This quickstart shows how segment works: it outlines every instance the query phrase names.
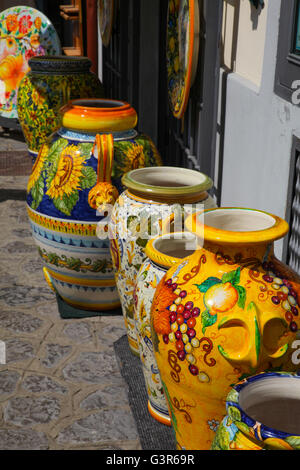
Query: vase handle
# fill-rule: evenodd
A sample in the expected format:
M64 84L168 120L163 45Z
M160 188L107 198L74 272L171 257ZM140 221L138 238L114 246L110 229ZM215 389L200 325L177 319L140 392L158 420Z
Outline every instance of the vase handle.
M97 172L97 184L89 191L88 198L89 205L94 209L101 209L105 211L108 205L113 205L118 197L119 195L117 188L111 183L111 177L114 154L114 143L112 134L105 134L101 135L97 134L95 140L92 152L95 157L98 161Z

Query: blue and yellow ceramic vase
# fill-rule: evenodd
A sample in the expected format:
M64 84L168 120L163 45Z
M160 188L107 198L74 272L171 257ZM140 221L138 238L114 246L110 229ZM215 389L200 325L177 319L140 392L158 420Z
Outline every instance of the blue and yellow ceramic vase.
M50 137L40 150L28 182L27 195L27 207L33 235L45 265L44 271L49 284L65 302L79 309L94 311L112 310L118 307L120 303L114 277L112 262L109 249L109 239L99 239L96 234L97 223L105 217L98 215L97 209L101 203L113 203L121 187L120 177L133 168L160 165L161 161L159 154L150 138L137 132L134 128L137 123L137 113L127 102L94 99L72 101L61 110L63 127Z

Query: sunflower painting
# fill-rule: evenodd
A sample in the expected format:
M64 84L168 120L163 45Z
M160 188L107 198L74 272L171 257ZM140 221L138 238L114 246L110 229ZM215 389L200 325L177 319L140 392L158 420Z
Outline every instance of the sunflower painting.
M90 154L86 152L85 147L69 145L67 139L59 138L50 148L45 144L40 151L30 176L27 189L32 198L30 205L33 209L37 209L46 194L47 198L62 215L70 216L79 199L79 192L92 187L96 184L97 179L97 175L94 169L86 164L90 158Z

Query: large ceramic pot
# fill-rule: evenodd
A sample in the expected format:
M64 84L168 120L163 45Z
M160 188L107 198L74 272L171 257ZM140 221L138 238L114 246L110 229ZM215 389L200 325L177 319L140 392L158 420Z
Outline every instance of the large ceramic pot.
M273 242L287 234L288 224L278 217L260 211L236 208L221 208L209 210L189 216L186 221L187 228L198 235L199 247L193 255L169 270L158 286L153 302L151 314L152 336L156 359L173 418L172 423L175 431L178 449L209 449L217 426L225 414L225 400L231 384L257 372L268 370L297 370L291 359L292 346L299 324L300 280L298 276L274 257ZM180 333L188 336L189 342L177 337ZM183 316L179 311L183 306L184 312Z
M150 318L151 307L157 285L170 267L191 254L196 249L196 239L194 235L187 232L175 233L162 235L151 240L147 244L145 249L146 259L142 265L137 275L134 293L134 300L135 304L134 313L135 324L140 357L148 396L148 409L152 417L164 424L171 425L168 408L154 355L151 335Z
M125 174L121 181L127 189L121 194L114 207L111 218L111 252L116 275L116 281L120 297L130 348L134 354L139 355L138 345L135 331L133 291L138 271L145 258L145 247L149 239L170 231L171 222L166 224L162 223L175 217L175 226L178 231L182 230L182 223L183 205L186 205L186 210L192 210L194 202L200 204L199 208L215 206L214 200L208 195L207 190L211 188L213 183L209 177L196 171L173 167L159 167L135 170ZM178 219L180 224L178 229Z
M21 81L18 92L17 103L18 116L28 148L30 154L34 161L42 144L46 141L47 137L61 127L61 116L58 110L69 101L79 98L104 98L104 93L102 85L98 77L90 71L91 63L90 59L86 57L54 56L38 56L29 59L30 70Z
M42 146L29 179L27 196L28 212L33 234L47 271L46 277L60 296L69 304L81 309L96 311L114 309L120 304L115 282L112 263L109 250L109 239L101 240L96 235L97 223L104 218L97 213L98 206L103 203L113 203L118 194L115 186L121 187L120 177L125 172L135 167L160 164L160 157L152 141L134 130L137 120L136 112L128 103L106 100L75 100L62 108L62 128L56 133ZM113 133L106 136L106 132ZM110 180L111 175L113 186Z
M232 387L227 397L226 405L227 415L219 426L211 450L300 450L300 415L299 411L300 391L300 375L284 372L274 372L272 373L262 373L243 380Z

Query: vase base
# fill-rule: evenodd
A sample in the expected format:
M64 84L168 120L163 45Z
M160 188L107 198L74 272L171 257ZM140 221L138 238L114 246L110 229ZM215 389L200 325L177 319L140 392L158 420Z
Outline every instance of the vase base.
M56 295L57 303L59 312L62 319L69 319L82 318L100 316L122 316L122 311L120 307L115 309L107 310L98 310L100 311L92 310L84 310L77 307L73 306L68 303L62 298L57 294Z
M157 421L165 425L170 426L171 426L171 421L170 417L160 412L153 407L149 400L148 401L148 410L151 416Z

